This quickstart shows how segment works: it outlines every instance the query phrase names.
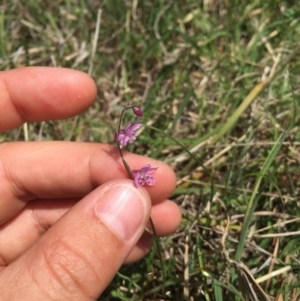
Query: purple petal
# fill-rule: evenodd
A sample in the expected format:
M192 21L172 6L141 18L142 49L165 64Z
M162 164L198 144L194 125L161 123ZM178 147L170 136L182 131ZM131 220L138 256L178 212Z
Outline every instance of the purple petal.
M130 139L123 130L121 130L118 135L118 140L121 146L126 146L130 141Z
M140 186L144 186L144 182L142 178L138 177L137 177L135 182L137 187Z
M148 177L146 180L147 185L152 186L155 184L155 179L151 176L152 177Z
M124 129L120 130L118 134L117 133L117 138L120 143L121 146L125 146L130 143L134 141L137 137L135 131L139 129L142 125L141 123L133 123L135 124L128 123L125 127Z
M123 140L122 138L122 144L121 142L122 146L125 146L131 142L130 138L128 136L124 136Z
M142 123L138 123L130 124L130 123L125 126L125 131L132 131L134 132L138 130L142 125Z
M130 131L130 129L132 125L133 124L129 123L125 126L124 130L126 133L129 129Z
M142 172L152 174L159 168L152 168L150 164L145 165L144 167L142 167L141 171L144 171Z
M138 170L134 170L132 171L134 179L135 186L142 186L147 185L152 186L155 184L155 180L152 175L157 169L158 168L152 168L150 164L147 164L140 169Z

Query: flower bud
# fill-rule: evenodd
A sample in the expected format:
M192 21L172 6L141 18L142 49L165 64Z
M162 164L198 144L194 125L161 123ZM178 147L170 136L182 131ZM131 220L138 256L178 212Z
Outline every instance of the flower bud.
M135 115L140 117L143 116L143 112L141 108L137 107L133 107L133 111Z

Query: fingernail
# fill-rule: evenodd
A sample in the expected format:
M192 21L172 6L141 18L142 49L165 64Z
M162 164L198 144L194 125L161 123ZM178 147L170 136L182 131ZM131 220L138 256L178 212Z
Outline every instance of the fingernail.
M146 211L146 200L140 192L135 188L128 185L115 185L117 186L112 186L100 197L96 206L96 214L116 233L124 240L130 240L139 229L141 226L145 217Z

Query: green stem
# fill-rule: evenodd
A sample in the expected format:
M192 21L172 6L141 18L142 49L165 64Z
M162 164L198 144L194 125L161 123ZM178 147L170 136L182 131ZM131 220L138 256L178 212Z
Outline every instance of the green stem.
M162 289L162 290L164 294L165 274L163 263L159 241L159 239L157 236L155 227L152 219L150 216L149 220L151 225L152 230L152 234L159 256L159 260L161 265L163 282ZM122 151L122 149L118 140L117 138L116 141L118 149L118 150L124 166L130 179L134 180L132 172L128 164L124 158ZM134 106L135 105L130 105L123 108L123 109L120 116L117 135L118 135L121 129L124 113L129 109L133 108Z
M162 253L160 245L158 235L157 237L156 230L152 219L150 216L149 221L151 225L152 230L152 234L154 241L155 244L158 252L159 259L162 271L162 291L164 295L165 276L165 272L162 257Z

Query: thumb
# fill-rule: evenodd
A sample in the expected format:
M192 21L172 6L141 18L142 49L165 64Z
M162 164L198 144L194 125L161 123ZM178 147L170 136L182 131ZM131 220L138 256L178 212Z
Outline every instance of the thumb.
M79 202L71 209L26 253L4 270L1 276L6 277L1 279L7 283L14 284L7 299L14 300L22 296L22 300L92 300L97 298L109 284L116 273L143 233L150 214L150 198L144 188L136 189L131 180L115 180L99 187Z

